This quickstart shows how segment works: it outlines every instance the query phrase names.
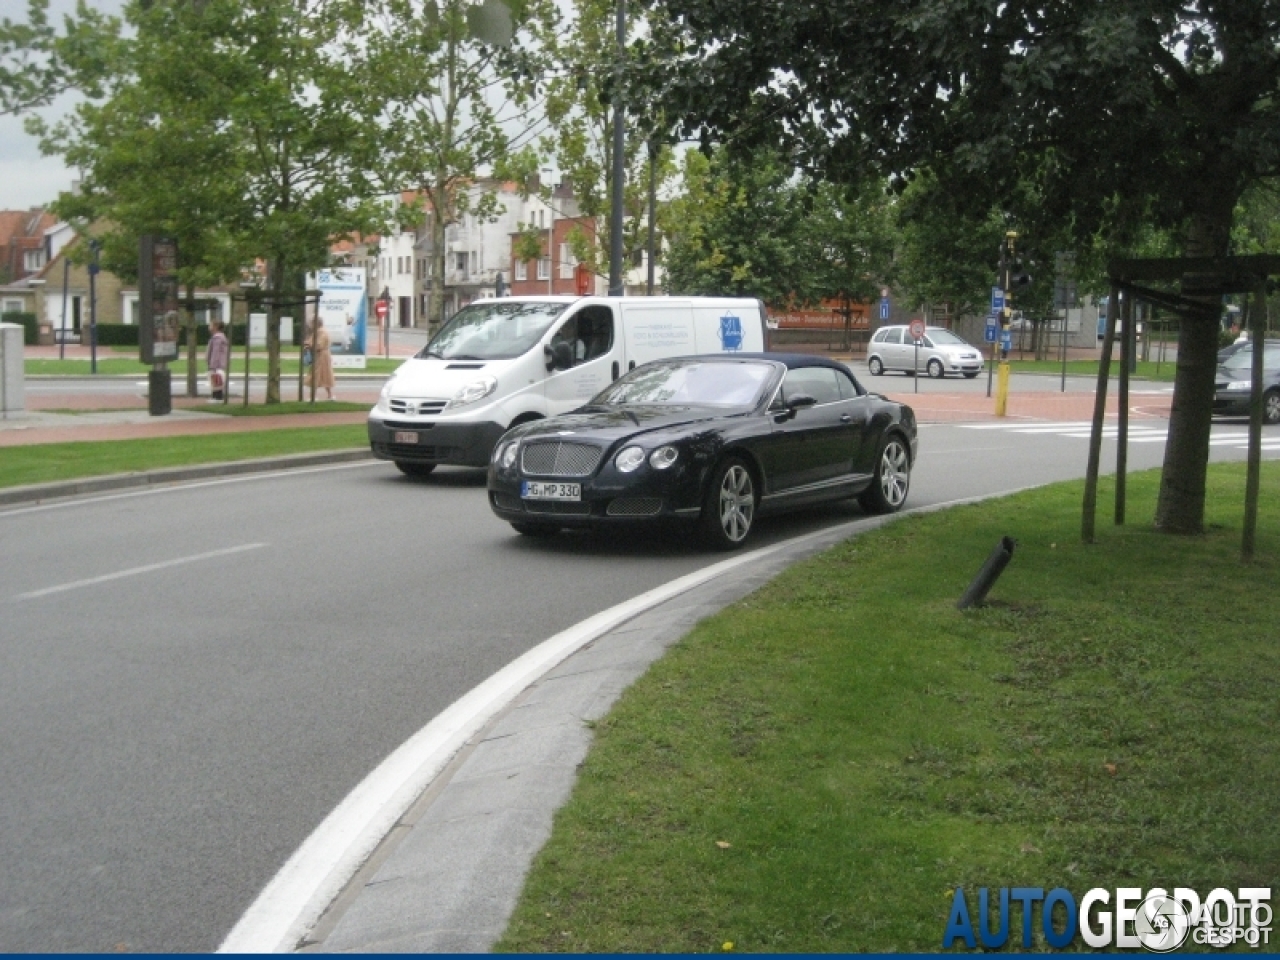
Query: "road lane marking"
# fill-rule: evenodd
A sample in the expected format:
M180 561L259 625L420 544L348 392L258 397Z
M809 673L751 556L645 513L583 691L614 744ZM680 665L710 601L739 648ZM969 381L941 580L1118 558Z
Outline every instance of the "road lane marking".
M252 543L142 566L82 580L62 584L20 594L11 598L14 602L41 598L54 594L99 584L133 576L141 575L168 569L178 566L232 555L266 547L266 543Z

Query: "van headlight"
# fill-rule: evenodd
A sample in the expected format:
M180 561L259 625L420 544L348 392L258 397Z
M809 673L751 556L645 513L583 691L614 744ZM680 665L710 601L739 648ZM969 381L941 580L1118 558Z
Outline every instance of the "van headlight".
M672 466L678 458L678 451L676 447L669 445L665 445L654 450L650 455L648 459L651 466L657 470L664 470Z
M466 385L457 392L449 402L448 407L455 408L473 403L493 393L497 386L497 380L493 377L487 376Z
M619 472L626 473L632 472L639 468L645 461L645 453L643 449L637 446L631 446L623 449L615 458L615 466Z

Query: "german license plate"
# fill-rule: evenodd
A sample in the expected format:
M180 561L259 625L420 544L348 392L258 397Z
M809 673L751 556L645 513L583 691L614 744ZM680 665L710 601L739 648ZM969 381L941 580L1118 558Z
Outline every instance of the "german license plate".
M581 485L577 483L560 483L523 481L521 491L521 496L526 499L556 500L581 501Z
M419 441L419 433L415 431L398 431L394 433L394 438L393 442L397 444L417 444Z

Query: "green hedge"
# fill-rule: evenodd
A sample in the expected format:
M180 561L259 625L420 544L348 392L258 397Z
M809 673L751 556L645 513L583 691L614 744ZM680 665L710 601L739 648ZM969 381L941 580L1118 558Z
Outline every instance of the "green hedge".
M23 340L25 345L35 345L38 341L38 322L35 314L26 312L6 312L0 316L0 322L20 324L24 327L24 336Z

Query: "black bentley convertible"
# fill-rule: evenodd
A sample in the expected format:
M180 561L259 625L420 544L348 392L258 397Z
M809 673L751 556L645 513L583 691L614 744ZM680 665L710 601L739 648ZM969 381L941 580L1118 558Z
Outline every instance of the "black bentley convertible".
M895 512L904 504L917 447L916 423L912 408L866 391L843 364L821 357L769 353L707 355L656 361L634 369L575 412L514 427L499 440L491 461L487 483L492 510L524 535L547 535L562 528L632 523L660 518L682 518L695 523L708 544L725 550L738 547L747 539L757 515L829 500L856 497L869 513Z

